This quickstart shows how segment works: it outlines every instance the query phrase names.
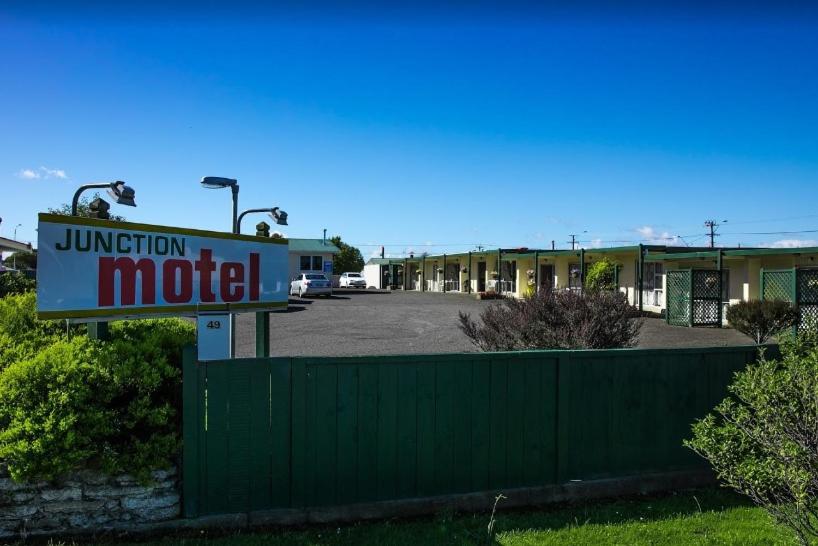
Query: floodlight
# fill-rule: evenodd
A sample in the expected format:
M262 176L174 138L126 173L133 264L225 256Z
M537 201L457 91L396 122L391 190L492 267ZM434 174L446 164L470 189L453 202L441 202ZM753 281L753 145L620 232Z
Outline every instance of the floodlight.
M223 177L208 176L201 178L201 185L206 188L211 189L219 189L229 187L235 187L237 184L237 180Z
M107 191L108 195L118 204L135 207L136 205L134 200L135 192L132 187L125 185L124 181L117 181L112 183Z
M273 220L279 225L288 225L287 220L288 216L286 212L277 207L275 207L271 210L270 214Z

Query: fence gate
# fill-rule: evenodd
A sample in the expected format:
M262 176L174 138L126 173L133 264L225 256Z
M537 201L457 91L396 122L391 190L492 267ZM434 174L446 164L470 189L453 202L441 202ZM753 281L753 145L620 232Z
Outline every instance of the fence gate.
M763 300L779 300L794 303L798 306L800 313L800 325L815 325L818 321L818 269L800 269L793 268L778 270L761 270L761 296Z
M667 322L672 325L683 326L687 326L691 325L691 270L675 270L673 271L667 271L666 277L667 291Z
M691 326L720 326L722 321L721 302L721 273L717 270L677 270L667 272L667 320L670 325Z

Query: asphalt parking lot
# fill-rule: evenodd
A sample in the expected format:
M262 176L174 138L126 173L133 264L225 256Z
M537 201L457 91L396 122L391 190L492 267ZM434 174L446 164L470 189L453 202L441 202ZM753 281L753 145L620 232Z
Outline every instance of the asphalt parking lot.
M467 295L407 292L344 291L339 289L332 298L291 298L289 311L271 313L271 355L276 356L334 356L455 352L475 352L475 348L458 327L458 312L462 311L476 316L483 309L497 301L479 301ZM750 339L731 329L669 327L662 319L647 318L642 330L639 345L644 348L721 346L749 344ZM236 349L239 357L254 357L255 345L254 314L241 314L238 320Z

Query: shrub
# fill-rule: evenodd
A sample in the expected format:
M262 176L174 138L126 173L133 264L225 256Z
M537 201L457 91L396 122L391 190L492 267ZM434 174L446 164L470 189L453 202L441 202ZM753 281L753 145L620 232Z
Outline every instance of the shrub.
M541 349L566 349L631 347L635 345L643 322L635 317L635 313L623 294L608 292L596 292L582 293L563 291L550 293L541 292L533 297L519 300L509 298L484 310L480 316L480 323L475 322L468 314L460 313L460 328L482 351Z
M49 479L74 468L97 455L102 447L100 440L108 436L115 427L113 412L104 406L112 398L111 383L108 367L99 363L102 358L99 346L82 337L77 337L72 340L60 340L46 347L32 358L11 363L0 375L0 458L7 463L11 475L15 480L43 478Z
M181 348L194 340L194 325L179 319L163 319L117 322L111 325L111 339L103 342L89 340L84 334L67 339L60 323L35 320L33 293L0 300L0 354L9 364L0 373L0 455L15 480L52 479L69 470L91 466L110 473L128 472L145 478L152 469L165 467L178 450L180 426L181 386Z
M35 280L29 278L22 274L14 272L7 272L5 273L0 273L0 298L3 298L11 294L21 294L32 291L36 289L36 284Z
M799 318L799 311L788 302L775 300L755 300L750 302L744 301L728 307L726 315L729 324L735 329L753 339L757 344L761 344L773 337L797 325Z
M590 291L611 290L616 290L616 271L617 265L606 257L592 264L588 269L585 275L585 288Z
M55 341L65 333L65 324L59 321L41 321L36 318L36 296L34 292L27 292L22 294L10 295L4 298L0 298L0 371L12 362L33 356L45 346Z
M769 512L778 522L792 529L803 544L807 544L810 537L818 537L818 383L818 337L812 332L797 338L788 335L781 343L781 360L767 360L763 354L757 363L738 373L729 389L731 395L719 404L711 414L693 425L693 438L685 444L711 462L720 480L728 486L746 495Z

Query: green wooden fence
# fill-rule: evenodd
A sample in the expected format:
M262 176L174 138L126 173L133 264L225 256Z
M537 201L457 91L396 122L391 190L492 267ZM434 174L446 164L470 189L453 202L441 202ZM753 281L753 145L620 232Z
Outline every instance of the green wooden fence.
M705 415L724 395L733 373L757 358L755 347L695 349L574 351L326 358L268 358L195 363L192 350L187 352L184 373L184 510L187 517L268 509L344 505L354 503L508 489L703 467L703 461L681 445L695 419Z

